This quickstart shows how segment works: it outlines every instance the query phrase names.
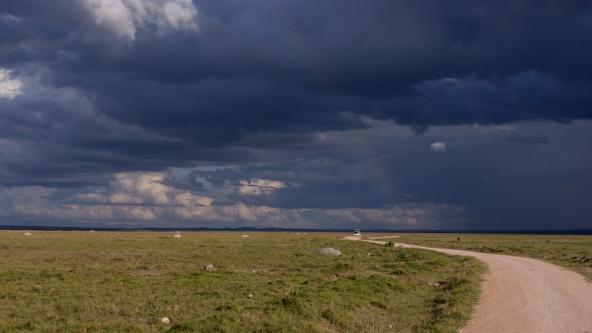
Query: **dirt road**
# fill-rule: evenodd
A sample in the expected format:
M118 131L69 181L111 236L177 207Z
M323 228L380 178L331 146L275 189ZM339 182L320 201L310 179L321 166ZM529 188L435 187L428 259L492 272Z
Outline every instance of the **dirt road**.
M495 333L518 332L522 333L533 332L539 333L546 332L553 333L568 332L572 333L587 332L592 333L592 285L579 274L540 260L513 256L448 249L429 248L405 244L396 244L397 246L427 249L454 255L472 256L486 263L490 270L485 274L479 302L474 309L473 318L461 332ZM384 240L372 242L384 244Z

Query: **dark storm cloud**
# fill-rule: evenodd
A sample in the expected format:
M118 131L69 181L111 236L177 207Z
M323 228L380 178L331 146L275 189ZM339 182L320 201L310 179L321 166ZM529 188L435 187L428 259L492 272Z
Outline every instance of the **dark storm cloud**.
M165 186L210 195L224 205L239 203L288 209L380 209L399 204L442 204L465 208L471 219L481 221L473 227L524 225L518 217L535 218L548 227L564 215L582 227L585 219L583 199L590 195L583 185L591 180L581 166L590 166L591 160L580 156L588 147L589 136L568 136L561 125L525 125L507 133L492 131L490 126L478 127L482 135L468 134L469 141L448 142L465 125L529 124L533 121L574 122L585 129L592 114L592 4L584 1L414 1L294 0L194 1L199 15L190 29L180 29L180 23L150 18L145 21L101 24L83 0L25 1L0 2L0 69L23 84L19 96L0 91L0 186L80 187L109 185L113 173L135 171L163 171L172 168L187 168L186 175L166 178ZM238 191L245 181L261 179L282 181L286 185L269 195L250 195ZM428 148L434 142L445 142L448 151L436 154ZM412 128L420 137L393 125L391 121ZM548 209L535 209L536 202L545 202ZM556 155L568 158L562 164Z
M223 144L236 141L247 132L263 130L309 130L360 126L354 119L343 120L340 115L342 111L392 118L402 123L416 125L479 123L496 123L529 119L573 120L590 117L590 60L592 49L586 41L592 38L591 6L581 1L546 2L534 1L462 2L419 1L412 4L396 1L332 1L320 3L312 1L248 1L233 3L206 0L198 2L200 13L200 33L154 37L141 31L131 45L124 45L108 32L98 29L76 1L61 0L49 5L27 2L2 5L2 11L19 19L2 19L7 32L1 53L0 62L15 68L37 60L52 70L54 84L74 86L96 96L101 111L116 119L153 128L169 135L173 133L204 144Z

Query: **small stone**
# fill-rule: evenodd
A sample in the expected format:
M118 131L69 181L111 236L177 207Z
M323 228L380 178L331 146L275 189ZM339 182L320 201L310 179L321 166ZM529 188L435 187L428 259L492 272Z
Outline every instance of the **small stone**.
M173 237L176 238L182 238L182 235L179 233L175 233Z
M334 256L338 256L342 255L342 252L334 248L327 247L325 248L321 248L318 250L318 254L325 255Z
M162 317L160 320L162 324L170 324L170 319L167 317Z
M213 271L217 268L215 268L214 265L210 264L208 264L204 266L204 270L207 271Z
M253 294L251 293L249 293L248 296L248 298L253 298Z
M241 238L249 238L249 235L245 234L241 235Z
M28 237L32 236L32 233L28 232L24 232L23 234L24 236L28 236Z

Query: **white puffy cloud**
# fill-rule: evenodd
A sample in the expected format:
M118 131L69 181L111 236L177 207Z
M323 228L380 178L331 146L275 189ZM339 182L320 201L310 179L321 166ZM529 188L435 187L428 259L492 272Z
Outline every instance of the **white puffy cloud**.
M148 206L183 206L187 207L198 206L209 206L213 204L214 199L206 196L201 196L189 191L180 190L166 184L166 174L158 172L136 172L132 173L119 173L114 176L114 180L107 191L103 190L103 193L83 193L75 195L69 198L71 202L81 202L91 204L147 205Z
M134 40L139 29L148 27L152 27L156 28L158 34L162 35L174 31L198 31L198 11L191 0L79 0L81 4L90 14L97 25L104 29L109 31L119 38L130 40Z
M138 173L121 173L114 176L114 180L109 187L84 193L79 193L62 200L57 200L51 196L59 190L37 186L27 187L0 188L0 215L10 215L71 220L76 221L153 221L171 217L185 219L193 217L202 209L201 216L207 220L220 220L220 211L208 208L215 202L212 198L177 189L165 184L166 177L165 173ZM177 210L179 207L186 210Z
M214 201L212 198L204 196L200 196L193 194L186 190L185 192L175 195L175 201L180 205L192 207L190 206L211 206Z
M441 142L435 142L431 144L431 150L435 152L445 152L447 151L447 147L445 143Z
M6 99L11 100L18 96L22 94L22 89L23 83L19 78L12 78L11 71L4 68L0 68L0 99Z
M240 181L239 191L241 194L248 195L256 196L269 195L278 190L283 188L287 186L285 182L273 180L263 179L255 179L251 180L244 180Z
M454 206L425 203L395 205L390 207L378 208L348 208L336 209L306 208L284 208L261 205L252 205L228 200L221 202L188 190L182 190L167 184L169 174L161 172L135 172L116 174L110 186L87 189L80 193L63 198L59 189L36 186L28 186L6 188L0 187L0 216L15 216L45 220L52 219L96 223L118 223L163 226L195 222L205 226L227 226L309 228L323 227L332 228L352 228L367 225L380 228L412 228L437 227L440 220L449 227L453 223L462 223L463 209ZM247 183L249 188L254 187L258 193L265 193L261 188L281 188L286 183L265 179L255 179Z
M122 196L132 197L147 203L163 205L170 204L171 200L170 195L169 197L170 188L162 183L165 179L165 175L162 173L123 173L116 175L115 186L119 190L124 192L119 194Z

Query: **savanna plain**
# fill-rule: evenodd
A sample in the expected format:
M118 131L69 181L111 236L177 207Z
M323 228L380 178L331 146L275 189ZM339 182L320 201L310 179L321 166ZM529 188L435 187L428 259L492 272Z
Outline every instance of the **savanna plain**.
M454 332L469 319L471 307L478 297L479 278L484 266L472 258L450 256L424 250L402 249L367 243L340 240L343 234L247 233L182 232L182 239L165 232L32 232L28 237L21 231L0 231L0 332L386 332ZM316 251L323 247L334 247L342 252L342 256L323 256ZM210 264L216 268L207 272L203 267ZM160 321L165 317L169 319L168 324Z
M451 256L426 250L395 248L392 243L384 245L342 240L343 233L183 232L180 239L170 232L44 232L2 231L0 235L0 332L389 332L456 332L470 319L472 308L479 296L480 275L487 269L484 264L470 257ZM424 245L530 256L550 261L591 277L592 264L587 259L592 249L592 236L534 236L403 234L391 241ZM340 256L320 255L318 249L330 246L343 252ZM204 270L205 265L213 265L214 270Z

